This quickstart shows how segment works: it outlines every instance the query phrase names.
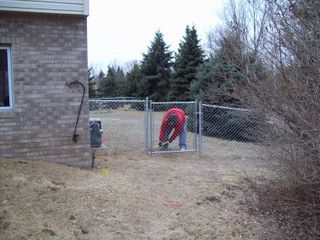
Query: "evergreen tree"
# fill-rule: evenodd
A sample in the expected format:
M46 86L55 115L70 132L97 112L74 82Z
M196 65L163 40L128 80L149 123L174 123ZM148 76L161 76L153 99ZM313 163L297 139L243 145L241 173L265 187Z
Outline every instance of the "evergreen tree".
M154 41L152 42L147 54L143 54L143 59L141 65L142 80L139 86L139 96L144 98L148 96L151 99L155 101L163 101L167 99L168 90L170 85L170 75L172 63L171 64L172 54L173 53L168 50L169 46L164 42L163 35L159 30L155 35Z
M90 67L88 70L88 76L89 92L89 98L96 97L96 82L94 80L95 78L93 70L93 67Z
M100 96L103 97L115 97L124 96L125 94L125 76L123 71L121 67L119 66L108 66L108 68L107 75L101 79L98 90ZM101 77L103 76L101 73Z
M109 66L108 69L106 77L103 78L100 83L98 91L100 96L103 97L114 97L118 94L116 94L117 90L117 81L116 74L113 68Z
M183 41L179 45L178 53L176 56L174 67L174 71L172 75L171 86L169 97L170 100L178 100L183 101L192 99L190 92L190 85L195 79L196 72L198 67L203 63L204 59L204 52L200 45L200 41L198 38L196 30L194 26L191 27L187 26L186 29L186 34L183 38Z
M125 75L121 67L119 66L115 66L117 67L113 67L113 70L115 75L116 87L115 92L115 96L125 96L125 90L126 86L125 79Z
M104 70L100 70L98 75L96 76L95 77L95 81L97 85L96 94L96 96L100 97L101 95L100 91L101 85L100 87L101 82L105 79L106 75L103 71Z
M105 74L101 69L98 75L98 79L103 80L101 79L105 78L106 75Z
M142 78L140 67L138 64L134 64L133 68L127 73L125 78L126 80L125 96L136 97L138 96L139 91L138 86L139 88L139 84Z
M237 35L232 31L226 31L222 37L221 36L214 51L207 61L199 67L196 76L196 80L191 85L191 91L192 95L206 102L240 104L239 98L247 82L247 78L256 79L250 76L253 74L259 79L265 79L265 72L262 61L254 52L250 52L245 48Z
M216 49L215 55L210 56L208 60L199 67L196 76L196 80L193 81L190 89L193 96L207 102L216 103L238 103L238 100L234 99L232 96L233 91L243 83L245 82L246 77L243 73L238 57L242 57L238 55L236 47L232 44L230 44L231 39L223 38L220 42L217 51Z

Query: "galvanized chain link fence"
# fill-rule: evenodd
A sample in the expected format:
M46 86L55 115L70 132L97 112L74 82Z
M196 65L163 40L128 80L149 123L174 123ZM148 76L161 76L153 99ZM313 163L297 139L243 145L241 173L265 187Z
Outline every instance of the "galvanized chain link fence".
M214 105L202 104L201 108L202 116L202 138L204 153L205 154L213 156L230 156L247 157L262 156L265 152L266 148L265 147L268 131L268 125L265 117L251 110L238 108L234 108Z
M101 147L94 148L95 152L111 155L115 155L131 153L140 153L145 151L145 108L146 100L89 100L90 113L90 117L92 121L100 119L103 131L102 138Z
M264 145L268 130L267 122L265 118L252 111L245 109L232 108L213 105L203 104L197 101L191 102L156 102L145 100L110 100L90 100L90 118L101 121L101 127L103 130L101 147L94 148L96 152L101 152L109 155L120 154L158 153L180 152L182 150L185 152L198 152L208 156L213 156L221 155L225 156L238 155L242 157L252 157L256 155L260 155L265 149ZM167 112L173 108L179 108L185 113L186 117L185 126L180 121L180 126L178 130L176 139L169 143L168 141L174 132L174 129L168 129L168 126L164 126L162 130L162 139L160 139L161 130L161 126ZM184 126L186 129L186 149L181 149L181 134ZM157 145L160 142L164 143L165 147Z

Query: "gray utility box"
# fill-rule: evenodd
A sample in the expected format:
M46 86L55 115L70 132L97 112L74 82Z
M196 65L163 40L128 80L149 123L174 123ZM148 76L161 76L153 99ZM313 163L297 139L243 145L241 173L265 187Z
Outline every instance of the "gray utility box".
M90 141L91 147L98 148L96 147L101 147L103 135L103 131L102 127L101 120L97 118L91 118L89 119L90 127Z

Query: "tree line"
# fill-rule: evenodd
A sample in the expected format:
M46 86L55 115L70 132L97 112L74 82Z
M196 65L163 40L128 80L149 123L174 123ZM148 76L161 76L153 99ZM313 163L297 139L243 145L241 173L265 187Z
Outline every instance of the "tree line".
M235 84L243 85L244 81L241 75L236 76L235 70L240 68L238 60L228 58L227 52L234 51L229 49L228 41L233 41L231 35L226 39L221 40L219 44L219 49L207 56L200 42L195 26L186 26L185 33L179 45L177 53L169 51L169 45L166 44L163 34L159 31L156 32L154 38L149 47L147 53L143 53L143 58L141 62L134 63L130 70L125 73L121 67L116 65L109 65L106 74L102 71L98 74L94 76L93 68L89 68L89 75L90 97L117 97L124 96L129 97L144 98L149 97L149 99L156 101L185 101L197 99L209 102L213 102L239 104L240 98L230 97ZM209 85L217 90L214 95L208 87ZM230 57L234 52L229 53ZM98 87L94 86L99 82Z

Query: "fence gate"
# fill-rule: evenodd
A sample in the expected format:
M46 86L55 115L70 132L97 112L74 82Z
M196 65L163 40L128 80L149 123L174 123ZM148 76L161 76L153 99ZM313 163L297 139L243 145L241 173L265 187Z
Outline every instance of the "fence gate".
M201 102L196 101L188 102L160 102L146 101L145 130L145 147L146 152L151 153L166 153L181 152L179 145L179 135L173 142L169 144L168 148L164 149L158 146L159 140L160 129L163 118L166 112L167 111L172 108L179 108L183 110L187 116L187 130L186 141L187 147L184 152L201 152L201 128L202 130L201 124L202 120L201 113Z

